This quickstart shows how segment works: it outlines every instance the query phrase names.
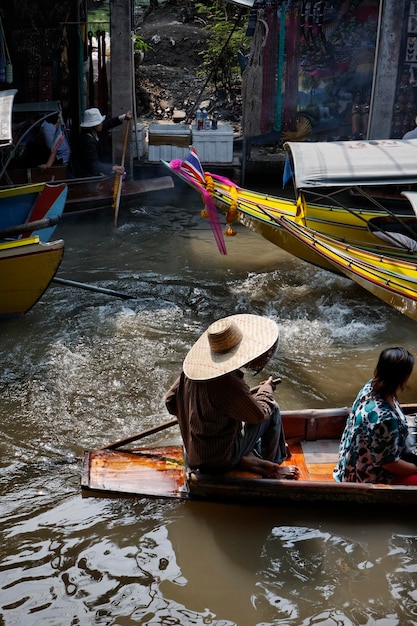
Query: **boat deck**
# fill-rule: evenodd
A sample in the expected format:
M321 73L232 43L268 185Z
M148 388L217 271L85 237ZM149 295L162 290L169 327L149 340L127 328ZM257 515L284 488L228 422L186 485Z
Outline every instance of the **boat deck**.
M170 446L135 450L101 450L85 453L82 482L82 486L91 490L170 497L186 497L188 489L187 484L187 472L181 446ZM332 472L337 458L338 440L326 440L311 442L302 442L289 440L290 456L282 465L296 465L300 472L299 481L333 482ZM239 470L234 470L225 474L224 478L233 480L250 479L260 479L259 475ZM200 482L200 474L192 472L193 484Z
M300 480L315 481L322 482L333 481L333 470L336 464L337 460L339 445L339 441L335 440L322 440L318 441L308 441L300 443L288 441L291 456L282 465L295 465L299 468L300 474Z

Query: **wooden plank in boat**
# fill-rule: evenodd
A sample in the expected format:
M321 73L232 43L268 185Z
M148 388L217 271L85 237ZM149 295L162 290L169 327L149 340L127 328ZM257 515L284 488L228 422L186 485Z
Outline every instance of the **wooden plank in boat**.
M187 497L186 482L186 471L181 446L170 446L169 447L131 451L106 450L88 451L84 453L81 484L84 489L118 493L178 498Z
M306 464L301 443L288 441L289 448L290 452L290 456L282 464L283 466L294 465L298 467L300 473L299 476L299 480L309 480L309 471Z

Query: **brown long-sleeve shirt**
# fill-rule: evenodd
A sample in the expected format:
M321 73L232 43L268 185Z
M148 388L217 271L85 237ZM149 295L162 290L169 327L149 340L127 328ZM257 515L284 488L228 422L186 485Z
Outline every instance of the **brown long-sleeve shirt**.
M270 418L275 406L272 386L268 383L262 384L256 394L251 394L250 389L243 378L243 374L239 369L223 376L205 381L194 381L187 378L183 372L166 394L166 405L169 412L177 417L190 467L205 465L215 466L220 469L230 467L234 462L235 441L240 437L243 422L258 423Z

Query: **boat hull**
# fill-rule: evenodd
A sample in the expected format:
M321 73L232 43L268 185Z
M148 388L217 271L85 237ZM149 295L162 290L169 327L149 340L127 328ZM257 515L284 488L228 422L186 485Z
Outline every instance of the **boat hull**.
M38 168L19 170L9 170L9 175L14 184L43 183L47 182L52 185L65 184L68 188L68 194L65 205L65 213L100 209L101 208L109 208L113 205L114 181L114 176L106 176L82 178L67 178L66 167L55 166L44 172ZM145 193L174 187L173 181L170 175L140 180L123 180L121 199L121 205L128 205L136 200Z
M372 484L338 483L333 480L332 472L336 462L340 438L349 410L345 407L339 409L282 411L282 417L291 456L283 465L297 465L300 472L300 481L266 479L237 469L220 475L211 475L193 471L188 468L180 445L164 447L132 449L105 448L98 450L84 451L81 484L84 495L132 495L136 496L247 503L274 504L285 501L297 503L339 503L412 505L417 503L417 487ZM413 414L417 409L415 404L403 408L406 413ZM409 416L413 424L416 417Z
M387 215L386 211L375 206L345 207L330 201L326 205L306 201L302 192L297 199L290 199L241 188L231 181L207 172L199 179L193 176L193 170L182 171L165 162L166 166L178 177L198 192L206 203L208 192L219 210L226 214L226 222L232 225L231 213L243 225L292 255L323 269L339 274L343 274L340 270L312 248L299 245L281 226L280 219L284 217L293 222L352 245L400 258L417 260L417 254L403 248L381 241L370 227L373 221ZM396 217L400 220L410 220L411 208L402 205L396 212Z
M52 218L60 218L64 210L67 198L68 190L66 183L52 185L45 183L36 183L38 184L23 185L0 190L0 239L22 237L39 236L40 241L45 242L51 239L57 225L58 219L53 225L43 228L27 228L23 234L11 235L5 231L20 225L27 225Z
M403 314L417 321L417 265L408 261L374 253L344 244L332 238L321 235L312 230L295 224L285 218L281 218L281 225L295 241L298 247L313 250L329 263L342 274L362 287Z
M64 242L60 240L48 243L39 242L37 236L33 238L0 244L0 318L18 317L24 315L35 305L45 292L56 273L62 260L64 249Z

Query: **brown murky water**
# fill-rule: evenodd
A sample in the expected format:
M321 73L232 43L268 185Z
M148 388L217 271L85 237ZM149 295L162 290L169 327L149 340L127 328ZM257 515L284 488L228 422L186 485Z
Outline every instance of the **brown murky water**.
M227 240L229 255L219 256L206 222L200 216L200 198L191 192L169 192L144 198L142 206L121 213L119 228L114 231L110 214L67 219L56 233L66 241L66 250L59 276L124 292L137 297L129 301L55 284L24 319L4 322L0 325L0 456L1 514L0 581L0 624L30 626L178 624L321 626L391 626L416 624L417 525L413 511L397 511L394 506L378 512L363 512L356 507L334 510L301 505L281 508L170 502L159 500L82 497L80 489L80 459L83 449L97 447L169 419L164 406L164 393L180 369L183 356L202 331L215 319L238 311L270 315L281 327L280 349L264 373L282 376L276 396L282 408L343 406L350 404L362 383L370 377L379 351L389 345L404 345L417 355L417 326L349 282L301 263L241 227L238 236ZM154 443L179 441L176 429L155 436ZM416 400L417 380L414 374L403 400Z

